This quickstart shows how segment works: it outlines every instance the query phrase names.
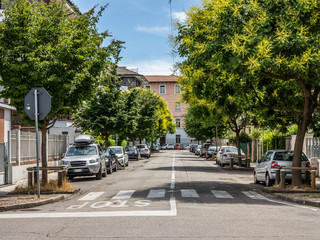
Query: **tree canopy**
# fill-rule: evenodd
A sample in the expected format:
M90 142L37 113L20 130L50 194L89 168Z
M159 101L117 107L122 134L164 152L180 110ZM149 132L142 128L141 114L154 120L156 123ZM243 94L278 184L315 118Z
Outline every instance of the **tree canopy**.
M179 33L177 39L179 54L184 57L181 67L183 75L192 82L194 93L200 98L204 98L208 95L214 95L217 88L227 89L230 84L234 85L252 107L262 113L266 119L276 113L278 118L291 119L298 123L298 131L293 162L293 166L300 166L303 141L307 128L314 120L313 115L318 106L318 97L320 89L320 66L319 43L320 31L319 27L320 15L320 1L313 1L259 0L255 1L233 0L205 0L200 7L195 7L189 10L185 24L178 24ZM301 185L301 177L299 172L293 171L293 185Z

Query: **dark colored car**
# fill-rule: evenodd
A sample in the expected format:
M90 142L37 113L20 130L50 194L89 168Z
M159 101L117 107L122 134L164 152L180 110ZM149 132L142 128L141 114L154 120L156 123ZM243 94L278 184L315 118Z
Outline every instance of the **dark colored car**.
M127 146L125 149L125 150L128 155L129 159L131 159L140 160L141 158L140 153L137 148L136 146Z
M215 146L211 145L213 146L209 146L207 153L207 158L212 158L212 155L213 153L215 158L217 154L217 153L220 149L220 146Z
M189 151L194 153L196 149L198 146L198 144L191 144L189 148Z
M116 155L111 153L110 148L103 148L103 151L106 157L106 161L107 171L108 174L112 174L113 171L117 172L117 162Z
M207 151L210 145L210 143L204 143L201 148L200 153L200 157L204 157L202 156L206 157L207 155Z

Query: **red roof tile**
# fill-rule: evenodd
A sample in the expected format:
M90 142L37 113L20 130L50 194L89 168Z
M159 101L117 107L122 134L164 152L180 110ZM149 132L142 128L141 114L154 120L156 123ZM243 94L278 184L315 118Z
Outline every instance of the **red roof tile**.
M145 76L149 82L177 82L178 78L177 76L173 75L148 75L150 76Z

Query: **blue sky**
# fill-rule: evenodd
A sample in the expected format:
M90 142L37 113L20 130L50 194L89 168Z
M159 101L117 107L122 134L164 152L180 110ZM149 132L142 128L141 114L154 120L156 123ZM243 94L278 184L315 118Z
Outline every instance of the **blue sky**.
M72 0L79 8L83 12L87 11L97 4L102 5L109 3L108 7L104 12L98 26L100 31L108 30L112 34L114 38L125 42L121 55L122 59L119 66L125 66L129 68L138 68L139 74L150 75L167 75L172 74L173 64L173 60L171 56L171 49L168 36L171 32L171 24L169 0L90 0ZM173 21L183 18L183 12L187 10L194 5L200 5L201 0L171 0Z

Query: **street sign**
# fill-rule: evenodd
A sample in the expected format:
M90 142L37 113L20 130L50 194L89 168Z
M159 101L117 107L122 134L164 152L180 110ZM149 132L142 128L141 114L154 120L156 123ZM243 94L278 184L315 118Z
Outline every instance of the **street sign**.
M24 100L24 110L25 112L31 120L35 120L35 90L37 90L38 100L38 118L39 120L43 120L51 110L51 97L46 90L42 87L37 87L39 88L32 88L25 97Z

